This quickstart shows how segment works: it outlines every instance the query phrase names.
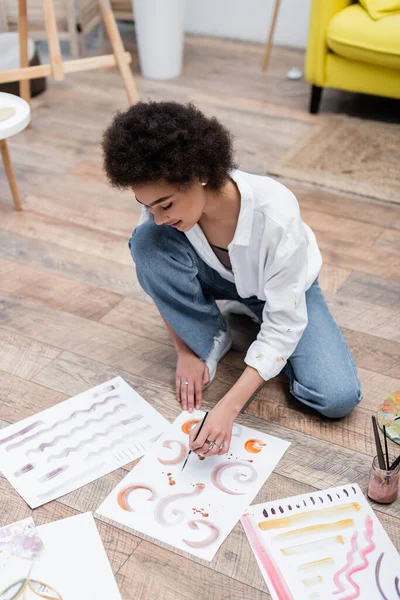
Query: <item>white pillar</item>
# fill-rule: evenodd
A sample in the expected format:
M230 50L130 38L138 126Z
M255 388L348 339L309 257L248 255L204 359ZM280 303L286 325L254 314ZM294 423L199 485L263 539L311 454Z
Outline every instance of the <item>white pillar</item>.
M152 79L169 79L180 76L182 69L184 32L184 20L186 0L133 0L134 16L141 71L144 77Z

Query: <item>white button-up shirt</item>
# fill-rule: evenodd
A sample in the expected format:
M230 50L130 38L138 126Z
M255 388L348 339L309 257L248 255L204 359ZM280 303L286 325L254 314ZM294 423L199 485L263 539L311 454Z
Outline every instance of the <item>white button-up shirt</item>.
M239 296L246 298L253 296L264 301L263 318L257 338L250 346L245 357L246 364L256 369L264 380L269 380L280 372L295 349L307 324L307 311L305 293L317 277L323 262L314 233L301 219L299 205L293 193L280 183L268 177L253 175L236 169L229 174L237 185L241 196L241 206L234 237L228 248L232 271L223 266L211 248L201 228L198 224L185 233L188 239L204 262L226 279L235 283ZM151 213L143 206L140 223L152 218Z

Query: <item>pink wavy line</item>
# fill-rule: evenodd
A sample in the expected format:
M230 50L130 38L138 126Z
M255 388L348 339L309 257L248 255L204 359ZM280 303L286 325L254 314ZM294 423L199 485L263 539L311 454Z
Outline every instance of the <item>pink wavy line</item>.
M365 538L369 544L366 548L362 549L359 553L362 559L362 564L354 567L347 573L347 581L354 587L355 591L354 593L342 599L343 600L354 600L360 596L360 587L356 584L352 578L352 575L359 571L364 570L370 565L366 557L369 554L376 548L375 544L372 539L373 531L373 522L370 516L368 514L365 521L365 527L366 529L364 535Z
M96 407L107 403L112 400L120 397L117 395L112 396L107 396L103 401L95 402L87 409L75 411L68 417L62 421L57 422L47 429L42 430L33 435L26 438L5 448L7 452L15 448L19 447L23 445L27 442L32 440L40 436L45 433L48 433L52 431L57 427L68 422L69 420L73 418L79 414L83 414L88 413L94 411Z
M334 575L333 580L337 588L338 589L332 593L337 594L345 591L345 587L340 580L340 576L346 572L349 567L353 564L354 560L354 556L356 552L357 548L357 538L358 534L356 531L351 538L351 549L348 553L346 557L347 562L346 562L345 566L341 569Z

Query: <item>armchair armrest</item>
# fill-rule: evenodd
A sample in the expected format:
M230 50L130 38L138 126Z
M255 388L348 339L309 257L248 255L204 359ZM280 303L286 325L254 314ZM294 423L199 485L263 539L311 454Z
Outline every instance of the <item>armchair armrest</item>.
M306 80L310 83L322 87L324 86L325 78L325 68L326 56L328 49L326 42L326 33L329 21L335 14L354 2L354 0L313 0L311 9L309 33L308 40L306 58Z

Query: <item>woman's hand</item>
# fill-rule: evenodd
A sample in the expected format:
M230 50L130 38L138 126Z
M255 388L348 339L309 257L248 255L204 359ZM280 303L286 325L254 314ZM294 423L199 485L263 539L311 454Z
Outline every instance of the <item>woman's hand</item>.
M190 449L196 453L207 457L213 455L221 455L226 454L229 450L232 434L232 430L235 417L235 413L228 408L225 403L219 403L209 412L200 434L196 440L195 439L200 423L190 431L189 445Z
M176 395L178 402L180 402L183 410L193 411L195 405L197 410L201 407L202 399L202 392L203 388L209 381L209 372L206 363L200 360L197 355L188 349L187 351L179 352L178 355L176 373Z

